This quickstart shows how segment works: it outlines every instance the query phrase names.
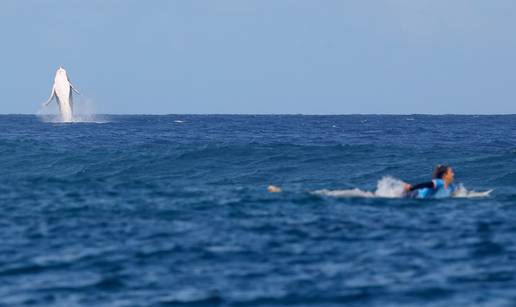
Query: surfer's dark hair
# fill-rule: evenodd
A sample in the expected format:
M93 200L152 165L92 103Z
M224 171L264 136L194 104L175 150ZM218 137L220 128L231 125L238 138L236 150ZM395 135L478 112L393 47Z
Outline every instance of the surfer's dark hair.
M443 177L447 172L450 167L446 165L437 165L433 173L433 179L442 179Z

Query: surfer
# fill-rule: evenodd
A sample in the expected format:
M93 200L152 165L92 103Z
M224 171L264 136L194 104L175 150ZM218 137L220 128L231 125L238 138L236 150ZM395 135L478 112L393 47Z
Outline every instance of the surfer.
M454 174L453 170L450 166L442 165L438 165L435 169L432 176L433 180L431 181L414 185L406 184L404 188L406 196L412 198L441 198L450 197L454 195L457 190L457 186L453 184L454 178Z

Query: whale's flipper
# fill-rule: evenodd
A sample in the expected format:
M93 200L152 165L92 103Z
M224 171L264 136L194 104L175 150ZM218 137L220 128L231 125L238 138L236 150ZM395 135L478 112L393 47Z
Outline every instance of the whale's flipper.
M73 95L72 91L70 91L69 96L69 103L72 110L73 110ZM72 87L71 87L72 89L74 88Z
M69 82L70 86L74 92L75 91L78 95L81 95L78 90L74 87L70 81ZM70 96L71 98L71 95Z
M53 86L51 94L49 98L43 105L46 106L51 103L52 100L55 96L55 89Z

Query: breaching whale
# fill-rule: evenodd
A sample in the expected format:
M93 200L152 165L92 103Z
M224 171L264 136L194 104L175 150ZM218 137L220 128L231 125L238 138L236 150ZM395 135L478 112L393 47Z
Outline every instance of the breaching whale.
M59 106L61 117L63 122L73 122L73 98L72 91L75 91L78 95L79 93L73 86L69 80L65 68L59 67L56 72L53 86L51 94L48 100L44 104L46 107L52 100L55 96L57 102Z

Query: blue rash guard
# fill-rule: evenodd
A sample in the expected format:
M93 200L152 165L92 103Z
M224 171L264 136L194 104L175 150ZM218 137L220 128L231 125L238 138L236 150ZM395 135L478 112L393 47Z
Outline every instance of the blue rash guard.
M432 198L446 198L451 197L457 188L454 184L450 184L446 189L443 179L432 179L433 188L426 187L414 190L410 193L410 197L421 199Z

